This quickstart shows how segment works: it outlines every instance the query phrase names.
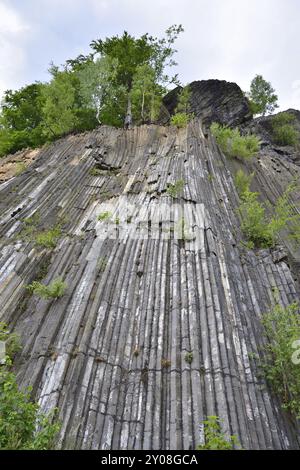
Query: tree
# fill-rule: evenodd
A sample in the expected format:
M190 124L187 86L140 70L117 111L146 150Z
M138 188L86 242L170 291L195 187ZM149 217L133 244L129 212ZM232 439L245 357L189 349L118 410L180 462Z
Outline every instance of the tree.
M256 75L252 81L250 87L250 92L248 95L250 102L250 106L253 114L261 114L264 116L267 114L272 113L278 106L277 102L278 98L270 82L268 82L260 75Z
M49 138L53 138L61 135L75 128L77 123L76 114L74 110L75 98L75 89L72 83L70 72L64 72L56 71L52 80L43 91L44 100L43 113L43 120L44 134Z
M131 126L131 92L135 75L138 71L138 67L145 65L152 67L155 77L154 81L158 84L173 83L177 82L177 76L170 77L164 73L165 67L170 66L177 65L172 58L176 51L173 47L174 42L183 29L182 25L172 25L166 32L166 38L159 39L146 34L137 39L129 34L125 31L121 37L115 36L101 40L92 41L91 45L92 49L103 57L109 57L118 61L114 84L125 88L127 95L127 110L123 112L127 124Z
M4 95L2 106L0 121L0 156L10 152L14 152L26 147L35 147L41 145L45 141L41 131L41 126L43 117L42 112L43 100L42 95L42 91L45 85L39 83L35 83L24 87L17 91L7 90Z
M95 117L98 123L102 124L103 116L107 116L107 109L110 103L114 103L115 109L115 114L121 114L120 103L124 103L124 96L126 92L125 88L120 86L114 85L118 63L117 59L112 59L109 57L105 57L95 60L97 61L90 60L82 65L76 72L80 83L79 93L82 99L82 104L88 108L93 109L95 113ZM113 124L112 120L108 123L106 118L106 123Z
M157 119L159 114L163 95L166 89L157 83L156 82L155 70L150 65L146 64L138 67L134 76L131 91L131 98L133 106L133 115L136 121L144 123L147 121L153 122Z

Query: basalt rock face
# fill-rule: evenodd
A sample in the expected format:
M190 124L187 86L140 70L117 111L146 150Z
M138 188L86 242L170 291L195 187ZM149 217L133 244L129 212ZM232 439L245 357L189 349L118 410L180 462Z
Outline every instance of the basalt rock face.
M205 138L200 120L195 119L186 129L158 126L144 126L127 131L103 126L90 133L65 138L40 151L26 172L0 185L0 319L21 335L22 349L14 363L19 385L32 385L34 395L45 411L57 407L62 424L58 444L59 449L193 449L204 440L202 422L209 414L221 417L224 434L236 434L244 449L299 449L299 427L283 410L275 393L269 389L258 366L264 340L261 318L274 304L274 291L278 292L281 304L286 305L300 298L297 271L298 253L285 244L273 250L249 250L245 248L236 211L239 201L233 181L234 169L210 136ZM253 164L257 172L255 183L271 203L300 172L299 167L263 150ZM46 284L59 276L64 279L68 287L64 296L57 300L43 300L28 293L24 287L37 278ZM36 231L49 229L59 223L61 236L55 249L51 250L37 246L28 226ZM95 173L95 155L101 155L102 167Z
M190 110L197 117L201 119L204 126L207 127L214 121L231 126L235 126L249 121L252 117L248 102L242 91L237 84L218 80L203 80L193 82L189 85L191 93ZM163 102L170 115L174 114L178 98L178 94L182 88L178 87L166 95Z

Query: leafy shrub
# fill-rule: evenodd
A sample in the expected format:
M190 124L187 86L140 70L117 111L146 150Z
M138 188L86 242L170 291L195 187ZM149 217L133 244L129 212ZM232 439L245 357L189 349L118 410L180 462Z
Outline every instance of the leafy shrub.
M175 126L179 128L183 128L187 126L191 119L191 117L189 114L182 112L178 112L172 116L170 121L171 125Z
M295 351L294 342L300 340L300 312L298 303L294 302L285 308L277 304L269 313L265 314L262 321L268 342L264 347L266 358L263 362L263 369L267 379L276 392L280 395L283 401L283 407L293 413L296 417L300 418L300 369L299 364L292 360Z
M35 281L31 282L33 283L29 285L28 284L27 289L35 295L42 298L47 299L53 298L55 299L59 298L63 296L67 287L66 283L64 282L63 282L61 278L57 278L51 282L49 286L47 286L39 282Z
M277 115L272 118L272 126L273 134L275 141L278 145L286 146L287 145L295 146L299 140L299 133L295 127L294 123L296 119L294 115L290 113L285 112Z
M234 158L238 158L247 159L252 157L257 154L260 148L260 142L257 136L251 135L242 136L238 129L232 129L226 126L223 126L217 123L212 123L211 127L211 131L222 151L228 156Z
M52 229L37 234L35 238L35 241L37 245L42 246L48 248L55 248L56 245L59 238L61 234L61 228L57 226Z
M197 447L198 450L233 450L235 446L240 446L239 442L236 436L227 436L223 434L221 429L220 420L217 416L208 416L207 420L203 421L204 429L204 435L205 443Z
M167 188L167 192L170 196L174 198L178 197L178 196L183 189L185 184L184 180L179 180L172 184L168 184Z
M287 188L281 197L277 200L274 208L270 208L273 212L269 215L266 214L266 207L258 201L259 194L246 190L240 194L241 199L241 203L238 209L238 212L242 220L241 229L250 244L249 247L253 248L256 247L267 248L275 245L280 235L285 230L289 231L287 237L298 243L300 242L300 215L294 211L289 201L290 194L298 187L296 183L292 183Z
M247 240L253 244L253 247L259 247L266 248L273 245L274 240L272 236L265 211L265 207L258 201L258 193L247 191L242 194L242 200L238 210L242 220L241 229Z
M0 341L1 341L5 342L6 354L10 359L13 359L14 355L21 349L20 339L19 335L15 334L16 333L11 333L6 323L2 322L0 322Z
M7 367L1 367L0 372L0 450L45 450L53 448L60 426L57 422L52 423L53 414L46 415L40 412L39 404L30 401L30 388L23 391L19 390L16 381L15 375L8 371Z
M250 191L250 187L252 180L254 176L254 173L248 175L241 170L241 169L237 171L237 172L234 179L235 185L239 196L241 196L245 193Z

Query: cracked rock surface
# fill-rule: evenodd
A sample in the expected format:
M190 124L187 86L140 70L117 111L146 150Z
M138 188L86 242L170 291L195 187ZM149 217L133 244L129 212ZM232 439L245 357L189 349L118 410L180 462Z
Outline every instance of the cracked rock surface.
M234 163L228 162L211 137L205 138L200 121L196 119L186 129L158 126L144 126L127 131L103 126L92 132L64 138L41 150L26 172L0 184L0 320L5 321L21 335L22 350L14 362L19 385L32 385L34 395L45 411L57 406L62 424L58 447L69 449L193 449L203 441L202 421L209 415L219 415L225 433L236 434L244 449L299 449L299 427L282 409L279 401L261 376L257 358L265 341L262 334L261 317L274 305L274 292L278 291L281 303L287 305L300 297L297 274L300 258L297 248L286 245L274 250L249 251L243 245L236 211L239 201L233 181ZM265 150L250 164L258 170L255 182L270 203L300 171L299 166ZM37 278L46 284L60 275L68 285L65 295L57 300L44 300L28 294L25 286ZM29 219L35 230L46 230L59 224L61 235L55 248L50 250L37 245L25 230ZM102 155L105 163L97 174L91 171L95 166L94 155ZM179 239L174 232L183 222L189 232ZM168 188L179 181L183 182L174 197ZM151 228L147 221L151 213Z

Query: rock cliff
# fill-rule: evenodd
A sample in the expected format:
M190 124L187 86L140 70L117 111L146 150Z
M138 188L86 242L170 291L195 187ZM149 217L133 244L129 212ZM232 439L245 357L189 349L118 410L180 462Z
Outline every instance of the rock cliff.
M220 415L224 433L236 434L244 449L299 449L299 427L281 408L279 400L261 376L258 359L264 340L261 319L274 303L274 291L278 290L283 306L299 298L299 247L291 246L284 241L276 250L247 250L244 245L236 210L240 202L232 179L237 163L227 160L203 125L215 120L231 124L248 123L249 110L237 86L215 81L209 92L204 82L193 82L192 87L196 94L193 110L198 117L185 130L155 125L137 127L127 131L103 126L92 132L64 138L37 152L34 161L22 174L0 184L0 320L4 320L21 335L23 347L14 364L20 385L31 385L35 396L45 411L57 406L62 424L58 447L84 449L194 449L203 439L202 421L208 415ZM256 170L255 184L271 203L300 172L297 163L270 148L263 147L258 157L246 165ZM57 300L42 300L29 294L24 287L37 278L47 284L60 275L68 285L65 296ZM48 229L59 224L62 229L57 246L52 250L38 246L28 234L28 224L36 231ZM100 155L106 166L95 169L95 162ZM174 106L170 100L164 101L171 113Z

